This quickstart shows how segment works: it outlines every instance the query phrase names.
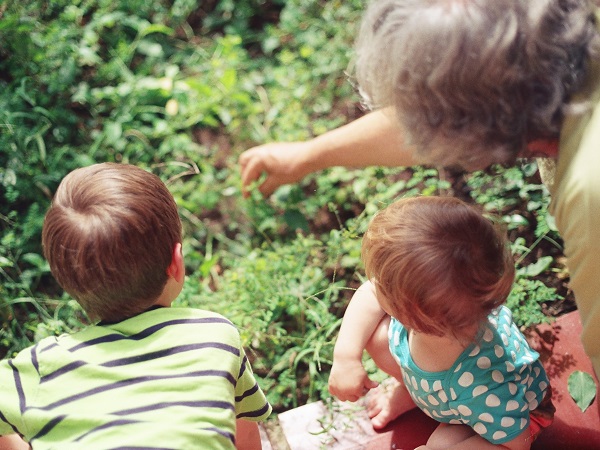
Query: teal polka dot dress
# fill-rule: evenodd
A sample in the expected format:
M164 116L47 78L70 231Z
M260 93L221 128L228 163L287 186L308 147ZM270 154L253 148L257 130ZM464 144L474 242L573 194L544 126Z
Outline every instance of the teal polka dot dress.
M541 403L549 385L548 378L537 353L530 348L524 336L513 322L510 310L502 305L488 316L488 322L481 331L477 340L462 353L449 370L441 372L425 372L415 365L409 352L407 331L400 322L392 318L389 330L390 351L402 369L405 384L415 403L426 414L438 421L453 424L465 424L491 443L500 444L510 441L523 432L529 425L529 413Z

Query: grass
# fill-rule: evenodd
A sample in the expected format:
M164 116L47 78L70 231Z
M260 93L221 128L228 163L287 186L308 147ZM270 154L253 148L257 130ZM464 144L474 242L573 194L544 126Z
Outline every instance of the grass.
M369 168L361 171L335 168L310 176L299 185L282 187L269 199L241 197L238 155L249 146L268 141L307 139L363 114L358 97L346 75L362 1L317 0L165 1L9 1L0 8L0 216L0 356L8 356L46 336L77 330L88 323L81 309L54 283L41 251L40 236L44 213L61 178L73 168L103 161L129 162L155 172L167 183L177 201L184 224L187 285L176 305L213 309L231 318L239 327L261 384L278 412L310 401L329 398L326 386L333 344L346 303L365 276L360 261L360 238L371 215L398 196L461 194L484 206L489 213L500 216L508 228L521 275L510 302L523 326L545 320L544 309L565 290L546 281L562 270L560 240L547 215L548 195L537 178L534 163L459 176L465 190L455 191L455 181L431 168Z

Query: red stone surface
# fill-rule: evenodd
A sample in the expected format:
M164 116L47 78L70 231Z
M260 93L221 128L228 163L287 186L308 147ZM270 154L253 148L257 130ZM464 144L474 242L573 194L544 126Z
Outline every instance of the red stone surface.
M600 450L600 424L599 403L600 399L596 398L589 408L583 413L571 397L568 390L568 378L576 369L594 375L591 362L585 353L580 341L581 323L577 311L559 317L552 325L539 326L529 339L533 347L540 352L541 358L548 373L553 390L553 401L557 410L554 423L542 433L532 448L538 450Z

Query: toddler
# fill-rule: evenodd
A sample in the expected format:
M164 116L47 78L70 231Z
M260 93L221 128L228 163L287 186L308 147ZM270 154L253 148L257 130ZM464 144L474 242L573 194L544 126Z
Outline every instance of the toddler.
M481 449L490 448L528 449L538 433L552 422L554 412L548 378L536 352L531 349L513 320L510 310L504 305L514 280L514 265L511 253L504 237L476 208L452 197L418 197L398 200L373 217L363 240L362 254L368 280L355 293L346 311L334 351L334 361L329 381L330 392L341 400L355 401L378 384L369 379L361 361L365 348L379 367L396 379L390 392L379 386L367 408L374 427L381 428L398 416L416 407L440 423L422 449L465 448Z

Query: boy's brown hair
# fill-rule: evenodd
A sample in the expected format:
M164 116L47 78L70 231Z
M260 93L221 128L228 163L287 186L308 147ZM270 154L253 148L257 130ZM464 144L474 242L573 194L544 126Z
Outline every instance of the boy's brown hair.
M409 329L428 334L442 335L450 333L459 334L465 328L479 323L494 309L504 303L510 291L514 277L514 263L504 235L473 206L452 197L417 197L402 199L388 206L373 218L363 239L362 253L367 275L374 284L379 300L387 311Z
M62 288L78 301L91 319L115 322L131 317L150 307L162 293L168 278L166 271L171 262L175 245L181 242L181 224L174 199L162 181L155 175L135 166L123 164L103 163L75 170L66 176L60 184L45 218L42 235L44 254L49 262L52 273Z

